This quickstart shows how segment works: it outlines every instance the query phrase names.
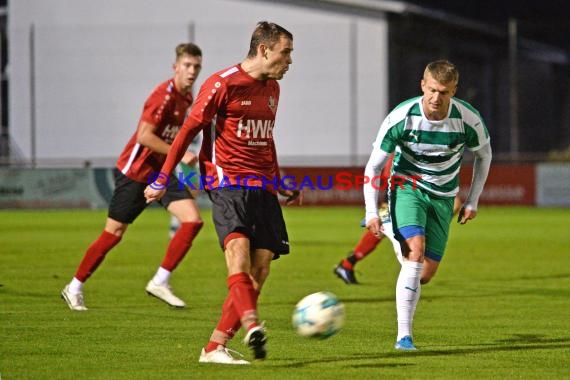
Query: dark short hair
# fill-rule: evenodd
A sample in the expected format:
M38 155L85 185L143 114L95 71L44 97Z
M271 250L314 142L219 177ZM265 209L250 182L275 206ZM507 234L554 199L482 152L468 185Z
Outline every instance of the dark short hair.
M457 84L459 80L459 73L455 65L447 60L439 60L432 62L428 63L424 71L424 78L429 73L434 79L440 83L444 84L453 83Z
M202 52L200 48L195 44L191 43L182 43L178 45L177 46L175 50L176 56L176 60L178 60L182 55L186 55L202 57Z
M274 23L269 22L265 21L258 22L254 31L252 35L250 43L250 48L247 57L252 58L256 56L259 45L263 43L272 48L275 44L279 42L281 36L284 36L289 39L293 41L293 35L288 31L284 28Z

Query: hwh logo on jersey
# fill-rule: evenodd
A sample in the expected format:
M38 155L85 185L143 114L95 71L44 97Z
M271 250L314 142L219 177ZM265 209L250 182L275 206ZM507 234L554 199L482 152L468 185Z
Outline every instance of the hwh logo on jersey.
M166 142L170 144L174 139L178 133L181 127L182 126L171 125L167 125L164 129L161 135L161 138Z
M268 139L272 138L272 132L274 125L274 120L246 120L245 123L243 119L239 121L237 129L237 137L242 137L242 134L246 139L253 138Z

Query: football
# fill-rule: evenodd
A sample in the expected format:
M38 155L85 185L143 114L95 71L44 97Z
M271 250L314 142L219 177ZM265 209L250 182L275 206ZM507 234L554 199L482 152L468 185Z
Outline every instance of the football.
M333 293L322 291L305 296L298 302L293 313L292 319L293 327L300 336L321 339L329 338L339 332L343 328L345 317L345 309L343 304Z

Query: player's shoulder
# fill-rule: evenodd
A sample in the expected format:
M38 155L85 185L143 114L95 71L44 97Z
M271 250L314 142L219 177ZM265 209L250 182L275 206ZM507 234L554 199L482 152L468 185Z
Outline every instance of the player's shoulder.
M215 93L227 89L227 87L231 85L232 80L234 80L236 74L240 71L237 64L220 70L215 72L205 79L201 87L201 92Z
M211 75L208 79L209 82L217 82L221 84L227 85L237 80L241 79L242 73L240 69L239 64L236 64L229 67L220 70Z
M175 88L173 79L169 79L162 82L155 87L152 93L153 94L170 94L174 93Z
M474 118L481 119L481 116L478 110L472 105L468 102L464 100L453 97L451 101L452 110L451 111L450 118L454 117L452 116L459 117L465 119L470 119Z
M416 114L421 115L420 107L421 105L421 96L417 96L406 100L400 103L390 112L389 117L390 121L396 122L405 118L409 116L412 116Z
M152 92L148 98L147 103L151 102L155 102L157 101L163 103L167 103L175 101L175 89L174 82L171 78L157 85Z
M485 134L487 134L485 121L477 109L471 105L471 104L464 100L456 98L451 98L451 106L452 108L450 112L449 119L453 119L460 120L463 125L466 125L476 129L477 130L483 130Z

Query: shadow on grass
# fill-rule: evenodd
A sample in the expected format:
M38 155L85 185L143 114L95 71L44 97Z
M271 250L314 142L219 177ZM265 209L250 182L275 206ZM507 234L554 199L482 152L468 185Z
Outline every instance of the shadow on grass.
M385 362L387 363L358 363L358 361L365 361L381 359L393 359L404 358L409 359L425 357L435 357L464 355L481 353L482 354L500 352L519 351L542 350L557 350L570 348L570 337L554 338L548 338L547 336L535 334L515 334L512 337L491 342L455 348L451 347L444 349L430 349L429 346L419 347L419 351L405 352L396 350L389 352L351 355L350 357L338 358L323 358L318 360L298 361L292 363L277 365L277 367L292 368L298 368L316 364L332 363L344 365L345 367L358 368L367 368L400 367L417 365L418 363L409 362L403 363Z

